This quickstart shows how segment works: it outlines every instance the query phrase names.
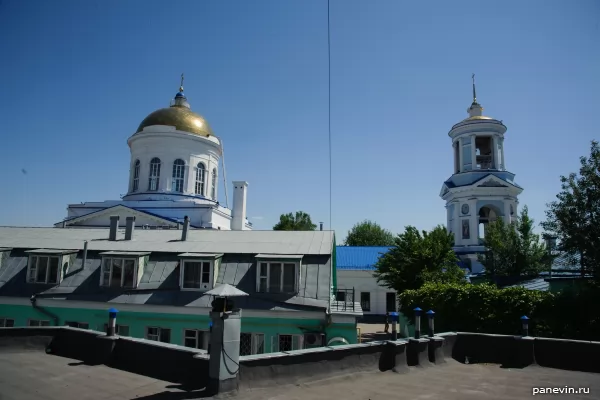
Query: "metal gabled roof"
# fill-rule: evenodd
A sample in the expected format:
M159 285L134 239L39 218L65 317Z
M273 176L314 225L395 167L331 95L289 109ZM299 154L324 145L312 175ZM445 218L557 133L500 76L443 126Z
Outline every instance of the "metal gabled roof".
M334 231L235 231L213 230L188 230L187 241L181 241L181 230L134 230L133 240L123 240L123 229L119 229L116 242L108 240L109 229L6 227L0 227L0 247L6 248L71 250L83 248L84 241L88 241L88 250L109 251L152 252L250 254L264 253L269 254L296 254L331 255L333 247Z
M375 270L375 265L381 256L389 251L393 247L379 246L336 246L336 255L337 269L342 270Z

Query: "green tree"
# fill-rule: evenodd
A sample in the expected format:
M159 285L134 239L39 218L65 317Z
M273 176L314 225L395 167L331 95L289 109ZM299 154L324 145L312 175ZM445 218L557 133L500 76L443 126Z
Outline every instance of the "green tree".
M484 256L479 256L479 261L484 265L487 275L494 277L538 276L540 272L550 269L551 257L539 235L534 233L534 220L529 217L526 205L514 222L507 225L501 217L490 223L486 227L484 243L488 250Z
M368 220L355 224L349 232L344 242L344 245L349 246L393 246L395 243L394 235L389 231L383 228L376 223Z
M557 200L547 204L546 216L547 220L541 224L546 232L557 238L558 242L558 249L568 256L572 260L578 260L583 273L592 273L600 279L600 147L598 141L591 141L590 157L581 157L579 174L572 173L567 177L561 175L561 190L557 195Z
M401 293L406 290L419 288L426 282L449 283L460 283L465 282L465 275L458 265L458 259L453 249L453 235L440 225L429 232L425 231L421 232L412 226L406 227L404 233L398 235L395 240L395 246L378 260L374 274L378 282Z
M296 231L308 231L316 229L316 225L312 222L310 215L302 211L297 211L295 214L291 213L283 214L280 216L280 220L273 228L273 230Z

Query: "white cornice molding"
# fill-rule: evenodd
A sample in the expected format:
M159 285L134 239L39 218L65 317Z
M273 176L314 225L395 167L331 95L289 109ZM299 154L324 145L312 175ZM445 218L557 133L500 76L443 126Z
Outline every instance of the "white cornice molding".
M143 141L150 139L161 139L165 138L191 141L195 143L200 143L209 145L216 150L215 155L220 158L222 151L220 139L214 135L207 137L183 131L177 130L169 126L162 126L159 128L150 129L146 128L141 132L139 132L129 137L127 141L130 148L134 142Z
M488 122L491 120L480 120L477 122L465 120L454 125L452 129L448 132L448 136L455 140L458 136L474 134L479 136L486 135L496 135L503 136L507 129L507 127L501 123Z
M443 200L450 201L458 197L465 197L470 195L476 197L486 197L494 196L515 198L522 193L523 189L516 186L493 175L490 175L480 180L473 184L466 186L461 186L454 188L448 188L448 191L444 193L444 188L442 190L442 195L440 196ZM488 181L493 181L504 186L502 187L496 187L480 186Z

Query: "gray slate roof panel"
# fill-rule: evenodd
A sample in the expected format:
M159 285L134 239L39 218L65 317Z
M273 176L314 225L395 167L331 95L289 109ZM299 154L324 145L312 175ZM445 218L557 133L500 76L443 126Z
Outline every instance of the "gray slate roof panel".
M239 263L227 263L220 266L224 267L223 269L223 275L219 281L217 282L233 285L235 284L235 279L237 271L239 267Z
M176 272L176 267L178 267L179 263L180 262L163 262L162 264L163 266L161 280L161 282L166 282L170 280L174 280L172 279L177 275L177 279L175 279L176 283L176 286L178 286L179 278L178 280L179 274L179 270L178 268Z
M237 267L235 276L234 281L234 285L236 286L240 284L240 282L246 275L251 270L252 264L253 263L237 263Z
M4 259L0 271L0 284L4 284L12 280L21 270L25 268L28 260L28 257L23 254L21 254L14 256L9 256Z
M144 252L219 253L256 254L260 253L277 254L331 254L333 241L333 231L232 231L210 230L190 230L186 242L181 241L181 230L134 230L134 240L123 240L123 229L119 230L117 241L108 241L108 229L38 228L0 227L0 246L10 248L37 249L41 248L70 250L83 248L83 241L88 240L88 250Z
M301 283L304 282L303 287L304 291L303 292L304 297L315 298L317 297L318 277L318 266L313 264L303 264L302 267L303 272L301 280Z
M95 242L89 237L105 230L61 229L57 228L25 230L0 228L0 242L6 239L9 231L32 248L49 248L48 243L33 244L30 232L37 231L42 241L56 241L55 232L72 236L81 242L83 237L89 240L86 264L82 267L83 250L70 257L71 264L59 286L26 283L26 267L28 258L24 249L17 248L9 252L4 252L0 270L0 296L28 297L37 293L42 297L61 299L101 302L199 307L209 307L213 297L194 291L181 291L179 287L179 260L177 254L154 251L148 257L140 283L136 289L106 288L100 286L100 277L102 257L99 253L115 248L95 249ZM305 254L303 258L299 291L297 296L286 294L266 294L256 293L256 243L238 242L252 249L248 254L239 254L224 253L216 283L228 283L252 295L236 301L240 307L265 310L305 310L326 309L328 304L330 254L317 255ZM286 234L279 236L285 244L278 243L279 248L294 246L293 252L286 248L280 254L297 254L299 245L309 250L314 237L327 241L329 237L318 232L296 232L291 235ZM307 239L311 242L292 246L292 242ZM112 246L122 242L102 241ZM239 240L242 236L236 234L231 238ZM152 246L161 247L155 242L148 242ZM262 248L263 252L274 250ZM71 244L63 245L71 249ZM269 247L274 243L266 242Z
M317 294L317 298L322 299L329 299L330 289L330 279L329 262L325 265L321 265L316 268L318 275Z
M161 282L165 268L166 264L165 262L154 262L153 264L153 268L149 278L149 283L154 283Z
M142 276L140 280L140 284L145 284L149 283L153 272L155 270L157 262L155 261L148 261L144 266L144 268Z

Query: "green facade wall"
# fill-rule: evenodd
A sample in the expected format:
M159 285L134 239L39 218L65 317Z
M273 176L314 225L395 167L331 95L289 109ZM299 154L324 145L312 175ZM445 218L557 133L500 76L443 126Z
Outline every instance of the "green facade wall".
M584 279L575 278L571 279L548 279L549 285L549 292L556 293L566 289L569 289L577 291L588 282Z
M140 338L145 338L146 327L152 326L171 329L171 344L183 345L185 329L209 330L209 315L166 314L142 312L120 311L117 317L117 324L129 326L129 336ZM271 352L271 338L281 334L303 334L307 331L322 331L323 319L266 318L244 317L242 309L242 332L249 333L263 333L265 340L265 352ZM89 329L103 331L104 324L108 322L108 312L104 310L73 308L44 307L43 310L58 316L58 325L65 325L65 321L70 321L89 324ZM0 304L0 318L7 318L14 319L16 326L27 326L30 319L50 321L50 325L55 325L54 320L48 315L30 306ZM350 343L357 343L356 324L335 323L326 327L325 332L328 340L334 337L343 337Z

